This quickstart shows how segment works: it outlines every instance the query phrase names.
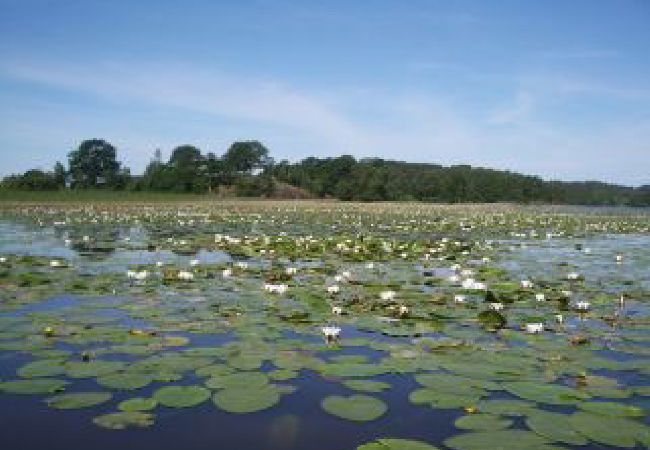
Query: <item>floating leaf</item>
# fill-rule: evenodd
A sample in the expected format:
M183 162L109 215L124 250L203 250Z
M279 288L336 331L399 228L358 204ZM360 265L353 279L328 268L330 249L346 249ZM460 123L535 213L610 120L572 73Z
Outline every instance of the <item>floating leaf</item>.
M555 442L559 442L574 445L584 445L588 442L584 437L573 429L570 425L568 420L569 416L564 414L541 410L530 411L526 418L526 426L539 435Z
M112 394L108 392L75 392L73 393L61 394L47 399L46 401L49 407L60 409L70 409L85 408L97 405L108 401L112 398Z
M200 404L207 400L210 396L210 392L208 389L198 386L165 386L155 391L153 397L157 402L164 406L177 408L190 407Z
M213 398L214 403L222 410L232 413L250 413L270 408L279 402L280 398L280 392L274 385L262 385L247 387L242 386L234 387L229 387L216 393Z
M613 402L583 402L578 405L579 408L585 411L601 415L619 417L627 416L632 417L641 417L645 415L645 411L641 408L636 406Z
M155 408L158 403L155 399L151 398L136 397L120 402L117 407L122 411L128 412L141 411L147 411Z
M33 361L21 367L17 372L18 375L25 378L40 377L45 377L61 375L65 372L63 361L59 359L45 359L43 360L39 360Z
M343 382L343 385L350 389L363 392L378 393L390 388L392 386L388 383L379 381L367 380L347 380Z
M519 450L523 449L530 450L550 450L558 448L550 445L549 441L532 432L521 430L498 430L494 431L480 431L460 434L444 440L444 444L448 447L459 450Z
M389 438L383 438L372 442L358 446L356 450L439 450L438 448L432 445L419 441L405 439Z
M497 430L507 428L512 425L513 421L496 415L486 414L474 414L463 416L456 420L454 424L457 428L469 430Z
M141 388L148 385L152 381L150 376L144 374L129 372L122 373L116 373L102 376L97 378L97 383L102 386L113 389L132 390Z
M578 432L591 440L607 445L630 448L635 446L636 442L643 443L647 445L650 441L650 427L642 423L629 419L614 417L610 417L583 412L577 412L569 416L569 424Z
M0 382L0 390L10 393L17 394L42 394L58 392L64 390L65 386L70 383L63 380L55 379L51 379L39 379L19 380Z
M521 398L538 402L557 405L567 405L576 404L583 400L590 398L588 394L579 391L566 386L536 382L521 381L519 382L512 382L504 383L503 386L506 390Z
M134 411L132 412L120 412L107 414L96 417L92 420L95 424L101 427L110 429L119 430L131 427L147 427L153 425L155 416L150 413L138 412Z
M378 418L385 414L388 408L383 401L374 397L363 395L353 395L348 397L340 396L327 396L321 403L322 408L327 412L338 417L348 420L355 421L370 421Z

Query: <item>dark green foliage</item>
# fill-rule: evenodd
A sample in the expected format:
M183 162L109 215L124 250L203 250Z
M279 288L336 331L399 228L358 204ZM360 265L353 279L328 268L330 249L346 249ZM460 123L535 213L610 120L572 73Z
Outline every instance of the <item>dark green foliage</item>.
M498 312L493 310L488 310L480 312L477 318L483 327L489 330L497 330L503 328L506 324L506 320L504 316Z

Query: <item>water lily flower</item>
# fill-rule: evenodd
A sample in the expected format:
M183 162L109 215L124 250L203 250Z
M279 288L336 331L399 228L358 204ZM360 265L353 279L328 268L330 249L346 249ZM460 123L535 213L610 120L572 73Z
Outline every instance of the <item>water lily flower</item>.
M131 270L127 270L127 278L134 280L144 280L149 277L149 272L145 270L139 271Z
M623 255L621 254L617 254L615 258L618 263L622 262L623 260Z
M342 307L338 306L333 306L332 309L332 313L336 315L342 315L343 312Z
M350 271L344 271L341 273L342 277L343 277L347 279L350 279L351 277L352 276Z
M527 323L526 326L526 332L529 334L538 334L544 331L544 324L542 323Z
M266 283L264 286L264 290L265 290L270 293L276 293L281 295L287 292L288 288L288 285L284 284L274 284Z
M61 261L57 260L51 260L49 264L51 266L49 267L58 268L63 267L64 265Z
M178 274L178 279L185 281L189 281L194 279L194 275L192 272L181 270Z
M293 275L297 273L297 268L295 267L288 267L285 269L285 273L288 275Z
M590 308L590 303L587 301L583 301L578 301L576 304L576 309L580 311L588 311Z
M460 274L463 276L468 277L474 274L474 271L470 269L463 269Z
M545 294L543 293L537 293L535 296L536 301L541 302L541 301L545 301Z
M522 288L527 289L532 288L533 284L532 281L528 280L521 280L521 282L520 283Z
M365 269L374 269L374 263L372 262L368 262L365 267L367 268Z
M327 289L328 294L332 294L331 295L339 293L340 289L338 285L330 285L332 286L328 286Z
M563 322L563 315L561 314L557 314L554 316L557 323L562 324Z
M243 261L237 261L239 262L235 263L235 266L240 269L245 270L248 268L248 263Z
M579 279L581 277L579 273L575 272L571 272L567 274L567 279L570 280L574 281Z
M491 309L495 311L499 311L503 310L504 306L503 303L499 302L493 302L488 304L489 309Z
M0 257L0 263L5 263L7 262L7 258L5 257Z
M156 264L157 267L162 267L164 266L164 262L162 261L157 261Z
M619 299L619 307L622 308L625 306L625 295L623 294L622 293Z
M561 292L564 297L567 298L571 297L573 293L571 292L573 291L566 290L562 290Z
M327 342L332 342L338 339L340 335L341 329L340 327L334 326L324 326L321 330L324 335Z
M398 310L400 316L403 317L407 316L409 313L409 309L407 306L403 305L402 304L399 308L399 312Z
M343 281L343 276L341 275L336 275L334 278L335 281L339 283Z
M194 259L190 261L190 266L196 266L200 264L200 260L196 259Z
M457 303L465 303L466 299L466 297L465 295L457 294L454 297L454 302Z
M381 291L379 295L381 300L386 301L390 301L394 300L396 296L396 292L391 290L386 290L388 291Z
M447 279L449 282L456 283L460 281L460 276L458 275L452 275L447 278Z
M224 278L228 278L232 276L232 269L228 268L222 270L222 277Z
M46 326L43 330L43 334L48 337L50 337L54 335L54 331L53 327L50 326Z
M477 290L485 290L487 287L485 283L476 281L472 278L468 278L464 280L463 281L461 285L464 289Z

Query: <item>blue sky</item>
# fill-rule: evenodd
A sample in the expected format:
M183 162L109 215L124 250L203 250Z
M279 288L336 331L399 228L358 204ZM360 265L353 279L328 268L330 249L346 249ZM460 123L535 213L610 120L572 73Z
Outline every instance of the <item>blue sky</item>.
M650 0L436 1L182 1L0 0L0 176L35 167L48 168L86 138L102 137L117 145L119 158L139 174L158 146L166 157L175 145L189 143L219 154L235 139L260 139L276 159L347 154L443 164L465 164L514 170L553 179L576 180L595 179L631 185L650 184Z

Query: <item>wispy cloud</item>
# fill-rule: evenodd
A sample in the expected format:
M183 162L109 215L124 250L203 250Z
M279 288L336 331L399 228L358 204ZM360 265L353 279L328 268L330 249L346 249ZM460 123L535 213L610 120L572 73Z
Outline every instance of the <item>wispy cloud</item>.
M430 90L415 91L406 87L392 92L346 87L325 92L270 79L249 77L177 63L153 64L141 63L59 64L42 62L6 62L0 66L0 77L22 83L31 83L90 96L126 112L133 108L170 110L181 121L178 134L168 133L146 123L129 127L115 121L102 123L100 118L62 121L50 115L60 126L53 136L61 141L61 128L69 128L73 139L84 137L86 132L109 133L124 150L147 146L137 158L131 154L125 158L128 163L137 162L136 171L143 169L153 145L162 140L147 138L147 132L165 134L164 142L173 145L176 138L214 142L213 135L263 138L270 144L275 156L335 155L346 152L359 156L370 156L447 164L465 163L541 174L549 178L597 178L634 184L648 183L647 174L641 168L649 162L650 120L637 123L614 120L595 130L576 130L552 120L552 114L537 114L547 106L546 97L584 95L621 95L617 88L560 77L531 76L512 80L512 97L495 96L492 103L480 106ZM214 117L213 124L222 124L217 133L216 126L187 128L194 118ZM23 126L20 139L30 139ZM44 144L42 135L34 146ZM32 129L39 130L36 122Z

